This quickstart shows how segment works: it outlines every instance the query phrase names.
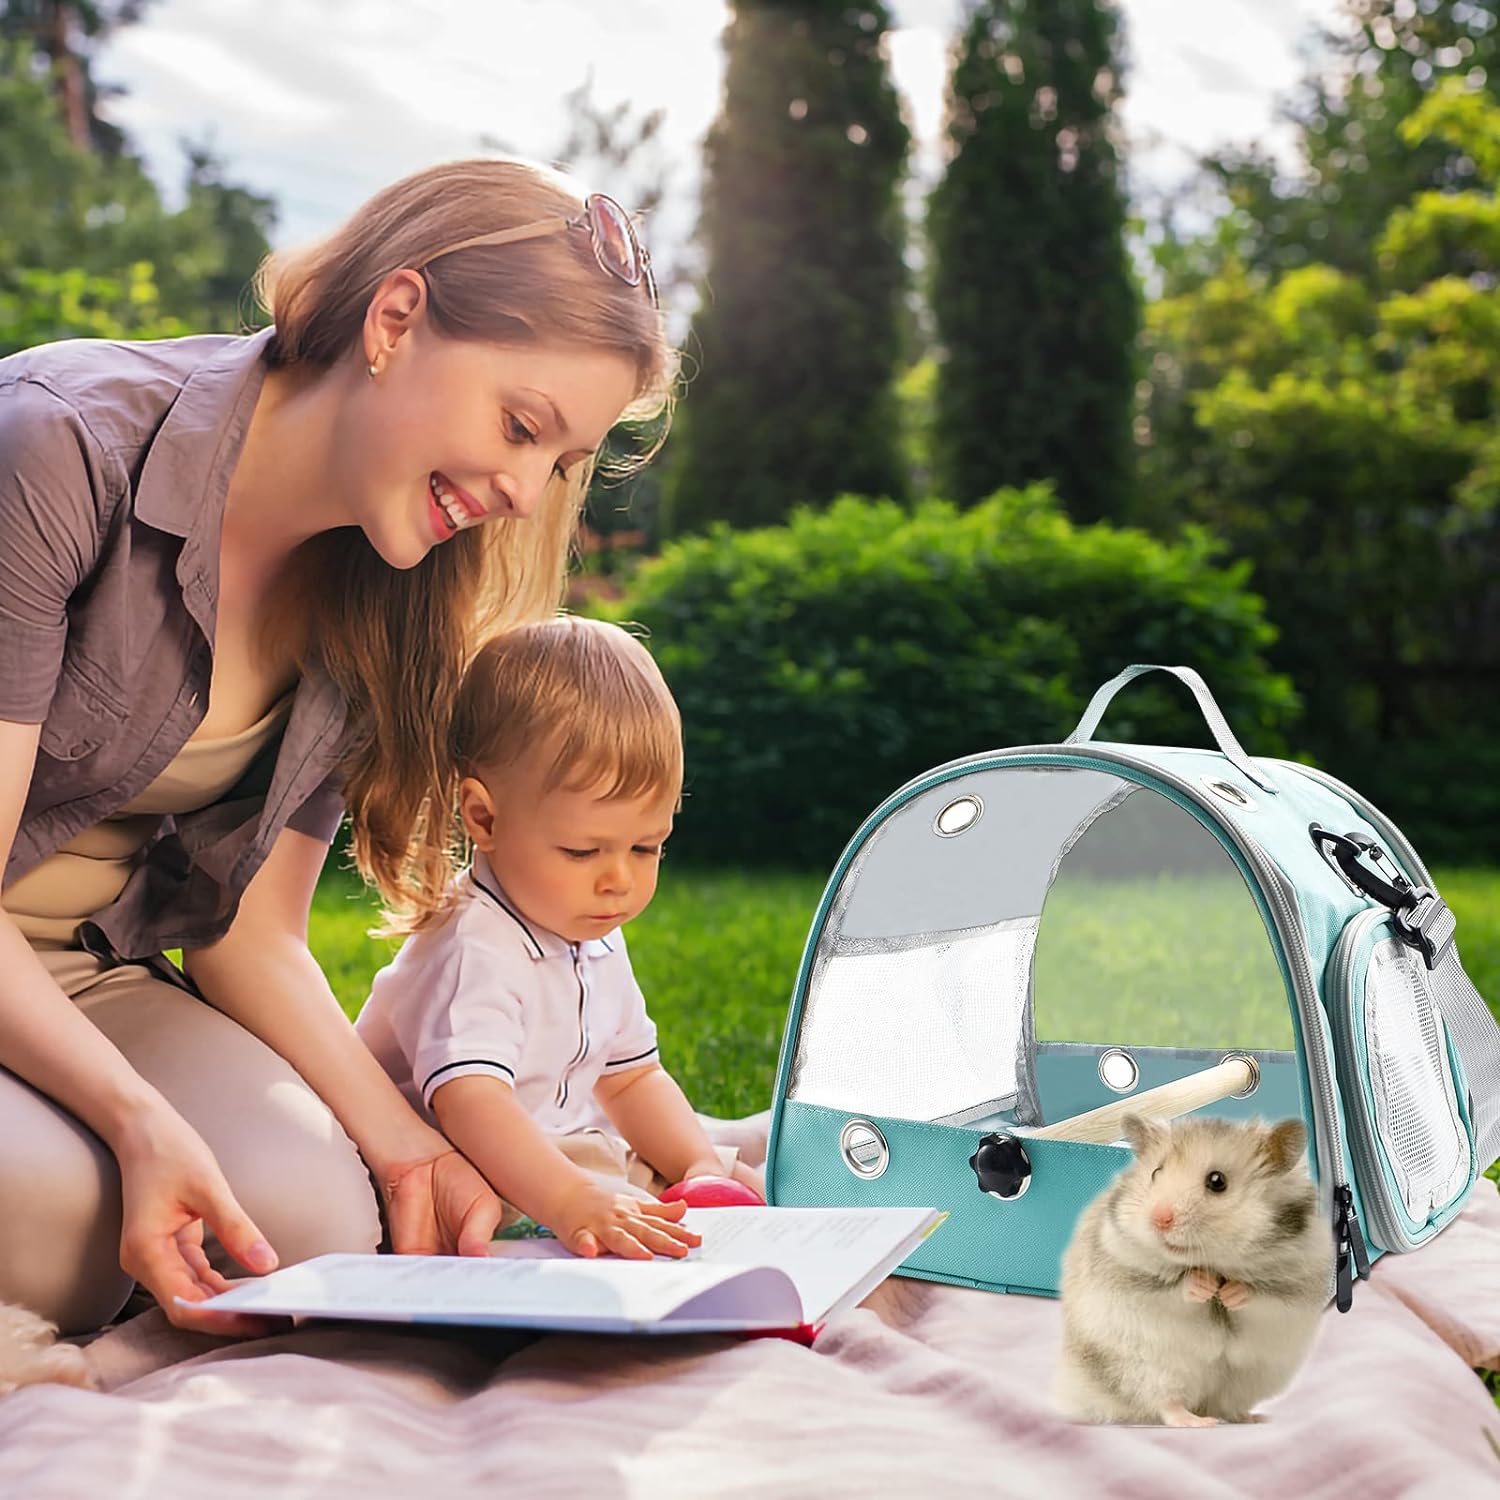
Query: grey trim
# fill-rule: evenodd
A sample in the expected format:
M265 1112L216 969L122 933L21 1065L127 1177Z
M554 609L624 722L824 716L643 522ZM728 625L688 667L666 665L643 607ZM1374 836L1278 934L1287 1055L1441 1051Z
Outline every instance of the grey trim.
M928 1123L961 1127L985 1118L992 1114L1012 1110L1016 1103L1016 1094L998 1097L947 1115L937 1116Z

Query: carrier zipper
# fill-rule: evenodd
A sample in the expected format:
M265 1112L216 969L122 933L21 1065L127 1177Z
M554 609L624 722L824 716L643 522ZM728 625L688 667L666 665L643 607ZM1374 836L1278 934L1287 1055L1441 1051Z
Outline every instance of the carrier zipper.
M1351 1257L1359 1279L1369 1280L1369 1262L1350 1186L1346 1183L1336 1187L1334 1197L1334 1233L1337 1250L1335 1267L1336 1305L1340 1312L1347 1312L1352 1304Z
M1137 784L1162 786L1199 811L1227 835L1253 873L1272 916L1273 929L1293 978L1293 989L1314 1096L1315 1125L1328 1148L1330 1177L1337 1225L1352 1224L1355 1238L1359 1236L1350 1187L1344 1173L1344 1142L1328 1055L1330 1043L1299 917L1282 890L1280 881L1266 856L1192 784L1159 767L1117 751L1077 745L1058 750L1042 747L979 753L913 779L886 799L866 820L850 842L830 883L812 931L820 933L830 896L851 860L870 832L895 810L922 792L963 774L1013 765L1115 765L1134 771ZM778 1071L778 1088L790 1062L789 1047L793 1029L789 1023ZM810 932L796 994L802 995L815 938ZM1363 1241L1358 1244L1357 1259L1368 1267ZM1342 1210L1340 1193L1351 1196L1347 1217ZM1331 1292L1337 1294L1337 1267ZM1347 1301L1340 1301L1340 1311L1347 1310Z

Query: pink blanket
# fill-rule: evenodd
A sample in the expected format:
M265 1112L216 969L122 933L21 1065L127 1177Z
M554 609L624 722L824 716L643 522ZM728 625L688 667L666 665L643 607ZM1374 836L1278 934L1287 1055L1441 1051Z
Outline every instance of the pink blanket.
M1468 1210L1426 1249L1378 1262L1347 1317L1329 1311L1311 1359L1262 1425L1197 1431L1069 1426L1050 1411L1046 1390L1059 1348L1058 1304L893 1278L806 1348L780 1340L539 1337L333 1325L232 1344L171 1329L157 1310L130 1320L89 1345L104 1392L33 1386L0 1401L0 1496L32 1497L376 1500L376 1496L658 1498L708 1494L765 1497L972 1496L1351 1496L1500 1497L1500 1413L1470 1367L1500 1367L1500 1197L1482 1181ZM724 1134L753 1153L763 1116Z

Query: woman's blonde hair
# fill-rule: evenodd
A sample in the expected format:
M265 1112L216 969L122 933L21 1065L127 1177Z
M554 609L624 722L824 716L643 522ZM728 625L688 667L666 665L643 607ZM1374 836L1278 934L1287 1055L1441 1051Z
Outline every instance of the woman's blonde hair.
M476 654L457 695L449 736L449 788L456 808L458 782L470 775L492 785L531 754L539 755L546 765L539 790L543 795L557 789L592 793L606 799L680 795L684 775L681 715L660 670L644 646L620 626L582 617L558 615L493 636ZM448 903L440 896L418 901L414 893L401 910L387 910L384 933L417 931L442 914ZM449 856L455 864L462 854L456 837Z
M446 737L461 678L481 644L498 631L553 615L561 602L570 548L595 465L589 461L552 481L532 520L497 519L454 536L410 570L391 569L362 537L335 530L311 539L297 559L301 598L310 612L302 654L316 657L342 693L349 717L344 770L355 863L392 911L433 909L451 872L452 765ZM526 162L477 158L426 168L375 194L335 233L308 247L267 257L254 288L276 325L267 356L272 367L323 370L361 354L362 329L369 301L386 276L467 237L582 211L582 200L558 176ZM513 345L561 344L622 354L637 370L636 397L623 416L638 421L669 414L676 359L645 287L628 285L600 269L587 233L559 232L513 243L458 250L423 267L430 324L440 336Z

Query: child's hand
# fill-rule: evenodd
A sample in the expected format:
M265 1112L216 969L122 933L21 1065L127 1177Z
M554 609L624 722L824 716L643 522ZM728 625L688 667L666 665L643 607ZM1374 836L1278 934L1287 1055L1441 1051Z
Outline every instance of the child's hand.
M679 1180L684 1181L701 1176L721 1176L725 1175L722 1163L718 1155L714 1154L694 1161L682 1172Z
M765 1196L765 1186L763 1173L739 1160L735 1161L727 1174L719 1157L716 1155L693 1163L683 1172L681 1180L685 1182L695 1177L704 1176L727 1177L754 1191L764 1202Z
M701 1242L701 1237L680 1222L687 1205L639 1199L627 1194L615 1194L592 1182L568 1196L548 1224L560 1241L576 1254L591 1258L607 1252L631 1259L649 1259L656 1253L680 1259Z
M753 1190L764 1202L766 1197L764 1173L759 1169L752 1167L741 1161L735 1160L730 1175L732 1179Z

